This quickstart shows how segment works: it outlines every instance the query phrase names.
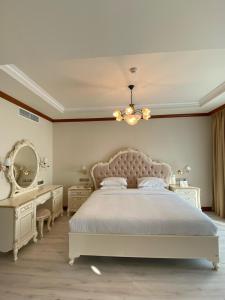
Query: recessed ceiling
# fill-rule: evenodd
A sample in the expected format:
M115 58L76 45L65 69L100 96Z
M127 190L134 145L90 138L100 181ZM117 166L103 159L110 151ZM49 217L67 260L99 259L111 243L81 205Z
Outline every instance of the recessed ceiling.
M0 89L53 118L110 116L115 107L122 107L128 104L129 98L128 84L133 82L136 86L134 93L134 102L138 105L149 105L152 109L153 114L206 112L225 103L225 20L224 16L225 0L191 0L187 1L177 0L138 1L134 0L112 1L99 0L61 1L14 1L6 0L1 2L0 23L2 46L1 45L0 65L14 65L16 70L22 71L26 77L40 87L53 102L29 88L29 84L21 84L16 77L6 72L5 67L0 72ZM133 66L138 67L136 75L129 74L129 68ZM58 105L54 105L54 99Z

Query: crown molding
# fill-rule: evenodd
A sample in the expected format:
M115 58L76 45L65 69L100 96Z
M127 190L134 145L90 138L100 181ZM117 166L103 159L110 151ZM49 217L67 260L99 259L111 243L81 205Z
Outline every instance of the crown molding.
M54 119L27 105L21 101L16 99L13 97L7 94L2 91L0 91L0 98L4 99L9 102L20 107L25 109L45 119L51 122L57 123L58 122L78 122L109 121L114 121L115 119L116 118L110 117L90 118L74 118L58 119ZM151 119L164 118L172 118L193 117L203 117L210 116L215 113L221 110L225 109L225 104L209 112L205 113L196 113L176 114L151 115Z
M210 112L211 116L212 115L224 109L225 109L225 104L222 105L215 109Z
M22 71L19 68L12 64L0 65L0 69L4 71L6 73L11 77L20 83L24 86L42 99L50 105L62 113L65 111L64 106L62 105L55 99L50 95L41 87L34 81Z
M211 91L209 93L199 100L200 107L203 107L208 104L215 100L215 99L224 93L225 93L225 82L224 82Z
M161 103L143 104L139 104L134 106L138 108L145 107L152 109L152 108L157 109L166 109L164 108L170 109L189 108L193 108L200 107L199 102L188 102L190 103L184 102L178 102L174 103ZM100 107L89 107L69 108L65 108L65 112L86 112L105 111L109 111L111 112L119 108L117 107L119 106L102 106ZM124 109L128 106L123 105L118 107L123 110Z

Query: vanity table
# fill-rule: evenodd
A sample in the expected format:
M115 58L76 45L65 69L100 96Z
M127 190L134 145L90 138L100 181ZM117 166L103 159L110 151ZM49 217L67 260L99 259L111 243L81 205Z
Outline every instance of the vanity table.
M54 223L55 218L63 214L63 187L60 185L48 185L38 186L37 181L39 173L40 160L37 152L33 145L28 140L23 140L16 143L12 150L9 154L7 158L11 163L6 173L7 178L11 184L11 193L9 198L0 201L0 252L7 252L13 249L14 261L16 261L18 257L18 250L32 240L37 243L36 210L39 205L46 206L51 212L52 222Z
M52 216L53 220L58 216L63 214L63 190L62 186L58 185L46 185L35 190L15 197L13 197L0 201L0 252L7 252L13 249L14 257L15 262L17 258L18 251L22 246L26 245L32 238L34 242L37 242L36 213L37 206L41 204L50 203Z

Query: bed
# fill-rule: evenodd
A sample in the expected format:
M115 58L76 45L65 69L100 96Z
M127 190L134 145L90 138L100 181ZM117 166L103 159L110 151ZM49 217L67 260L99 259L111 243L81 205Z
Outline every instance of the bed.
M75 259L82 255L111 256L155 258L205 258L212 262L214 271L218 269L219 257L217 229L210 219L198 209L193 207L180 198L176 193L163 189L141 190L137 188L137 178L149 176L163 178L165 182L169 183L171 172L171 168L168 164L154 161L142 152L130 149L116 153L106 164L101 162L94 165L91 172L95 190L74 216L70 219L69 246L69 264L73 264ZM103 179L110 176L127 178L128 190L100 190L100 184Z

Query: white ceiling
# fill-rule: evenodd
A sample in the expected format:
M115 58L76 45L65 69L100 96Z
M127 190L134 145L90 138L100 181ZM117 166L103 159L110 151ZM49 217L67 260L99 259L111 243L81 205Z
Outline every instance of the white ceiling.
M134 102L138 105L149 105L152 109L153 114L206 112L225 103L225 0L121 0L71 0L25 1L1 0L0 21L1 44L0 51L0 65L4 68L0 72L0 89L54 118L111 116L112 109L123 107L129 103L129 92L126 85L135 83ZM133 66L138 68L137 74L131 75L128 70ZM4 65L14 65L11 73Z

